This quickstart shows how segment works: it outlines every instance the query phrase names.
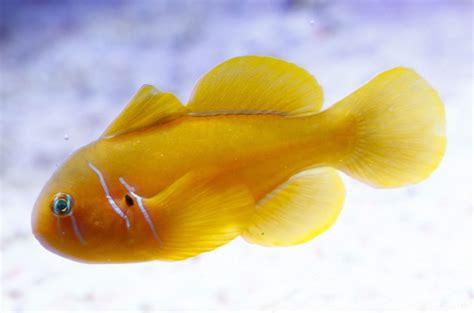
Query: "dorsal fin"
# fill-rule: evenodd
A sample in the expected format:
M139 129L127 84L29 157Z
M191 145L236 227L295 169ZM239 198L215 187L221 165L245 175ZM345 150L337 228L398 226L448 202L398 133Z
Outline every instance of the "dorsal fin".
M111 137L130 132L142 129L172 120L186 113L186 109L181 103L173 94L160 92L154 87L150 85L143 85L119 115L108 127L102 135L102 137Z
M323 100L323 92L315 78L303 69L293 64L272 57L252 56L245 56L231 59L219 65L202 77L195 87L192 95L187 106L192 115L244 114L275 114L296 116L314 114L320 110Z

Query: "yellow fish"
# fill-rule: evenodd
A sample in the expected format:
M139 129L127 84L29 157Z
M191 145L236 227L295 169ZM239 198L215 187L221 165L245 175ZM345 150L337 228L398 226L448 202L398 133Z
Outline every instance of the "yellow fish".
M337 170L375 187L390 188L416 183L428 177L441 161L446 146L444 106L437 93L427 82L411 69L398 67L382 73L348 96L321 113L323 93L315 78L298 66L272 57L246 56L230 59L200 78L186 107L173 94L161 92L149 85L144 85L99 139L73 153L57 170L43 189L34 207L31 226L37 239L49 250L77 261L111 263L185 259L216 248L240 236L249 242L267 246L290 246L308 241L329 228L336 220L343 206L345 191Z

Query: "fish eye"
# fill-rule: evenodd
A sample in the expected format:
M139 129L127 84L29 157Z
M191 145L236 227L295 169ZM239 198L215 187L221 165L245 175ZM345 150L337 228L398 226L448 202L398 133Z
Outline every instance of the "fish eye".
M52 204L52 210L55 215L62 216L69 215L71 212L73 203L72 198L69 194L63 193L59 193L55 195L54 200Z

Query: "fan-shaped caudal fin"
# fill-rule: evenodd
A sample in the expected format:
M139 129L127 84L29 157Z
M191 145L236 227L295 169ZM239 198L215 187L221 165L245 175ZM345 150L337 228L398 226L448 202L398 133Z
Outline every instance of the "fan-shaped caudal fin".
M255 209L255 205L253 197L245 185L240 184L231 179L218 176L214 170L204 170L200 169L188 173L153 198L145 199L143 203L149 210L155 221L162 244L160 249L157 253L157 259L168 260L178 260L188 258L216 248L227 243L239 235L246 226Z
M257 209L248 227L242 235L249 242L267 246L290 246L308 241L325 231L334 223L343 207L345 192L343 183L336 171L330 168L318 168L312 170L308 170L296 175L268 195L257 204Z
M410 69L399 67L382 73L328 110L335 117L345 117L341 119L352 125L349 136L353 136L353 146L349 153L335 165L352 177L377 187L396 187L418 182L428 177L439 164L444 154L446 142L445 131L445 116L443 104L435 90L421 77L417 73Z
M197 84L187 106L192 115L246 114L275 114L296 116L314 114L320 110L323 100L323 92L316 79L303 69L293 64L272 57L252 56L245 56L231 59L219 65L203 76Z

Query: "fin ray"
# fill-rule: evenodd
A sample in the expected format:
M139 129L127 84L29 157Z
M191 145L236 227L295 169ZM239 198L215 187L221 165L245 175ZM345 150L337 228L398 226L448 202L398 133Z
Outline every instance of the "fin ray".
M235 182L231 179L219 176L214 169L206 170L201 169L189 172L155 197L144 200L144 204L153 210L162 244L159 254L159 259L172 260L179 260L194 256L203 252L212 250L227 243L239 235L247 224L250 217L254 210L254 199L246 186Z
M398 67L380 74L328 110L338 116L346 116L353 125L351 134L354 138L353 148L346 158L334 165L354 178L376 187L388 188L395 187L416 183L428 177L438 165L443 157L446 145L445 124L445 115L442 101L434 89L420 76L414 71L408 68Z
M102 135L102 137L110 137L142 129L172 120L186 113L186 109L176 97L172 94L158 91L155 87L148 85L144 85L134 96L119 115L108 127Z
M257 205L257 209L251 220L248 227L242 235L249 242L267 246L289 246L306 242L325 231L334 223L343 207L345 192L342 181L336 171L330 168L319 168L305 171L292 177L288 181L261 200Z

